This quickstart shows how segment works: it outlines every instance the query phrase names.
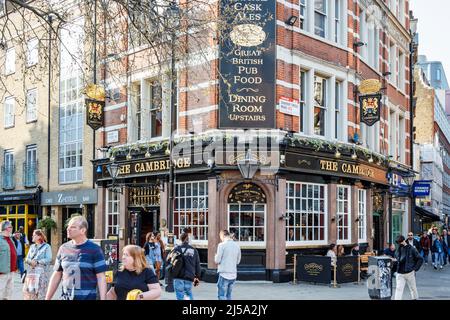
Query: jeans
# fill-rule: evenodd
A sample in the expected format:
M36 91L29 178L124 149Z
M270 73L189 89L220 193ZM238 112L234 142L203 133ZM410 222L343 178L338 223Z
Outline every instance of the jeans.
M21 277L24 273L25 272L24 267L24 258L22 257L17 257L17 266L20 272Z
M444 264L444 260L443 259L444 253L442 252L438 253L440 252L436 252L434 253L436 266L442 266Z
M218 299L221 300L231 300L231 295L233 286L236 280L237 279L230 280L223 278L219 273L218 283L217 281L218 293Z
M448 258L449 260L450 254L450 247L447 251L445 250L444 249L443 256L443 264L446 265L447 263Z
M185 295L189 297L189 300L195 300L193 299L192 288L193 284L192 281L180 279L174 279L173 282L175 292L177 300L184 300Z
M420 254L424 259L424 263L428 263L428 260L429 250L426 251L422 250L421 249Z
M435 252L431 252L432 262L434 266L435 263Z

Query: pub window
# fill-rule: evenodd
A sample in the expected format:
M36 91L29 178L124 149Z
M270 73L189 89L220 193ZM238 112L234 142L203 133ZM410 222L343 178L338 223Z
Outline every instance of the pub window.
M350 187L346 186L337 186L337 211L336 213L338 233L337 238L337 242L342 244L346 244L350 243L351 239L351 212L350 203L351 205L350 198Z
M265 204L261 203L235 203L233 204L229 204L229 222L230 232L234 234L237 240L243 242L265 242Z
M288 219L286 221L286 242L324 243L327 241L326 234L327 208L326 204L327 198L327 194L326 185L294 182L287 182L286 189L286 211Z
M315 75L314 78L314 134L324 136L325 134L325 124L327 103L326 99L327 95L327 91L326 89L327 85L327 81L325 78Z
M120 194L107 189L107 193L106 222L106 236L111 235L119 235L119 225L120 203Z
M208 181L196 181L194 182L178 182L175 186L175 204L173 222L174 220L174 234L179 238L184 228L190 229L191 239L194 240L208 240Z
M366 190L362 189L358 190L358 241L361 243L366 242L367 237L366 234Z
M321 37L325 38L326 36L326 31L327 9L327 0L314 0L314 13L315 11L314 17L315 21L314 26L315 26L314 31L315 34Z

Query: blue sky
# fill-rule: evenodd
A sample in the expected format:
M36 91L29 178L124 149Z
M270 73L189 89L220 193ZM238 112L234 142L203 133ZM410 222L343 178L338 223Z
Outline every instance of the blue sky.
M419 47L419 54L423 54L427 56L428 60L433 61L441 61L444 66L447 78L450 79L450 0L410 0L410 9L413 10L414 16L418 19Z

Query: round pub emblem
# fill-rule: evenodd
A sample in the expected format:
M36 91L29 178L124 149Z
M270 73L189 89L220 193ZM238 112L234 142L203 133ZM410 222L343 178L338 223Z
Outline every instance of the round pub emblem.
M382 85L380 81L376 79L366 79L368 80L363 80L360 84L358 88L360 93L363 94L371 94L378 93L381 89Z

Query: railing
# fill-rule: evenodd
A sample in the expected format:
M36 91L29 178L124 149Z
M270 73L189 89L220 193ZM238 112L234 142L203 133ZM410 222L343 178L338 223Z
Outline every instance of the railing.
M2 180L2 188L8 190L10 190L15 188L15 165L11 165L7 166L3 165L1 168Z
M24 162L23 165L23 183L24 187L33 187L37 186L38 182L38 163L36 162Z

